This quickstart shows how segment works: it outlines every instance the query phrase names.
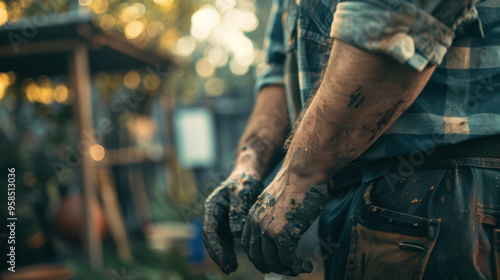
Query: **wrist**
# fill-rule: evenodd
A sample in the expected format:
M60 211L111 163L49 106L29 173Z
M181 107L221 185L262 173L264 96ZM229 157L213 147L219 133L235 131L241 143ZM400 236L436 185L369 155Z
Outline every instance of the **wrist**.
M323 180L331 173L327 171L328 167L322 165L317 163L316 164L303 162L301 164L297 164L293 161L285 163L284 167L287 171L290 178L297 182L311 182L315 183L319 182Z
M253 149L242 146L237 155L234 169L253 174L252 176L256 177L260 180L262 178L267 167L267 162L260 158L258 153Z
M262 177L260 173L254 167L243 164L240 164L235 166L230 176L228 177L233 178L240 180L244 177L249 176L258 181L261 181Z
M288 166L284 166L280 171L275 178L275 181L271 185L279 186L279 189L284 188L287 192L296 194L303 193L309 190L310 188L319 183L326 181L329 178L323 173L313 173L305 175L306 174L297 174L292 171Z

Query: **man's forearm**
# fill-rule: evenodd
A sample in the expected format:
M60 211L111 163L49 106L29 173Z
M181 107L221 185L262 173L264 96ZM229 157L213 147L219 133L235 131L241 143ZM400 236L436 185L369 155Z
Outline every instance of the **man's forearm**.
M270 170L284 155L283 146L289 126L289 120L286 99L286 95L284 87L280 86L266 86L258 94L254 108L244 133L238 145L236 168L249 168L253 169L257 172L259 177L263 178L268 174Z
M288 177L287 181L295 179L299 181L305 178L313 183L318 181L334 173L347 164L358 157L410 106L420 93L434 71L434 67L427 68L422 72L418 72L398 63L391 58L381 55L366 52L341 41L337 40L333 45L331 54L322 83L305 114L297 130L288 150L284 166L288 169L282 175ZM294 186L308 187L306 182L298 183Z

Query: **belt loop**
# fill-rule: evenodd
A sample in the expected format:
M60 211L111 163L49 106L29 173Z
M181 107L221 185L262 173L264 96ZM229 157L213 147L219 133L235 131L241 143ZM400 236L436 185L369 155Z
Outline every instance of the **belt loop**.
M458 164L456 160L455 159L451 159L450 162L450 167L454 169L455 170L459 169L458 168Z
M446 187L449 192L453 191L453 187L457 187L459 182L458 165L458 164L455 159L451 159L449 163L448 175L448 179L446 181ZM452 185L451 180L453 180L453 184Z

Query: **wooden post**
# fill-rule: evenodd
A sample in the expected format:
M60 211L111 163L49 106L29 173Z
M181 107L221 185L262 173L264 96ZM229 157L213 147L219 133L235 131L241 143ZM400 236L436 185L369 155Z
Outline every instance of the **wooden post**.
M82 149L89 149L95 144L93 129L92 114L91 81L89 64L88 47L83 44L77 46L71 54L69 60L69 72L73 90L75 94L75 103L74 105L79 143ZM95 186L96 182L96 166L94 161L90 156L90 151L86 150L81 153L81 171L83 187L83 200L85 215L85 241L86 257L91 268L99 271L102 267L102 248L101 239L98 235L97 229L94 223L95 219L92 206L98 205Z
M107 225L111 236L115 242L117 253L120 259L125 262L133 262L133 256L130 248L129 241L124 219L120 207L116 192L115 185L109 166L102 165L97 169L100 187L99 189L103 203L105 215L107 221Z

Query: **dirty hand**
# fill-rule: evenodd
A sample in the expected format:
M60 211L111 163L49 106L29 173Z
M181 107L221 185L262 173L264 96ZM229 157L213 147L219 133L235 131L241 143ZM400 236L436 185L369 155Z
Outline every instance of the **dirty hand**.
M239 172L233 172L219 187L214 190L204 203L204 217L202 233L205 246L210 256L221 269L224 273L228 274L236 270L237 266L237 262L233 247L233 239L240 238L247 216L248 212L264 188L261 182L257 179L259 175Z
M325 181L314 185L305 191L299 191L288 185L273 181L256 202L251 209L241 237L241 244L257 269L264 273L272 272L290 276L296 276L302 273L310 273L313 268L309 261L299 258L295 252L299 241L304 234L321 212L327 193L327 185Z

